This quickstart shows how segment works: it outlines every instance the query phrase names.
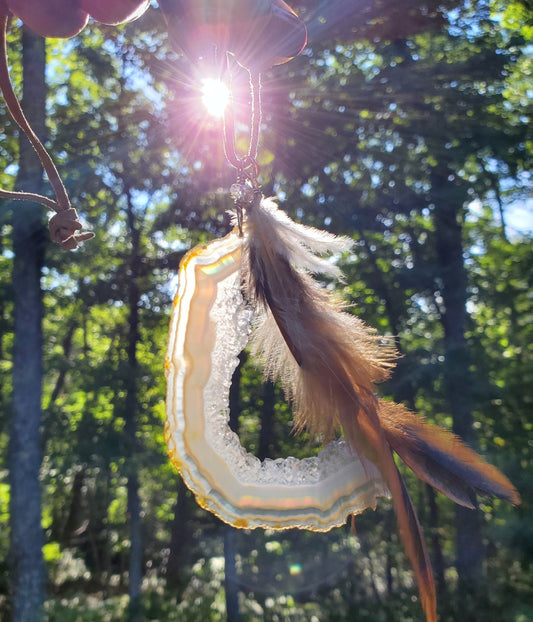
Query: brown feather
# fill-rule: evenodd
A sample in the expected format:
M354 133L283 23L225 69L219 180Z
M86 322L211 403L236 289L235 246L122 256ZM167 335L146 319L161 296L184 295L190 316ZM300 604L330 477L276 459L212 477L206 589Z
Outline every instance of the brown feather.
M456 502L470 508L475 507L475 494L496 496L516 504L520 503L520 496L510 481L498 469L484 461L479 455L463 443L460 438L441 427L429 424L421 417L411 412L401 405L381 400L379 406L379 417L387 439L391 447L409 467L423 480Z
M387 378L393 365L394 349L385 345L375 332L356 317L342 311L342 305L334 300L309 274L297 269L286 255L285 242L280 236L276 221L260 207L256 207L248 214L247 227L248 238L247 247L248 266L244 275L245 293L264 310L252 344L253 352L265 363L265 376L281 380L289 398L295 403L297 429L306 427L313 433L331 437L341 425L338 401L344 395L350 395L352 409L366 408L375 413L374 384ZM302 262L307 261L309 252L305 248L301 256Z

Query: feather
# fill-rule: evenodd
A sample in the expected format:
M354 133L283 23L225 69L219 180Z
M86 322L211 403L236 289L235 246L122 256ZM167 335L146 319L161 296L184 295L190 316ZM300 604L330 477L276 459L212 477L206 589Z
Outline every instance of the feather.
M520 497L513 485L499 470L486 462L475 452L463 443L459 437L440 427L430 424L401 405L381 400L379 407L379 417L387 439L391 447L418 477L444 494L457 503L470 508L475 508L475 494L496 496L515 504L520 504Z
M246 211L243 287L245 295L258 310L259 315L252 339L252 354L263 362L265 377L281 382L287 396L294 404L296 430L304 428L327 439L342 429L345 437L363 464L370 462L377 467L390 490L402 540L417 579L423 608L428 622L437 620L435 586L421 528L408 492L394 461L394 450L418 476L460 503L470 506L472 492L491 493L518 503L518 495L508 480L448 432L428 424L402 407L378 400L373 385L387 378L394 364L395 350L358 318L345 312L342 304L311 276L319 273L339 277L338 269L327 259L316 255L350 250L350 241L294 222L269 199L254 202Z
M262 310L252 346L254 354L265 362L265 376L281 380L287 395L296 405L296 428L306 427L313 433L331 437L335 429L341 427L340 412L334 405L343 399L375 413L374 383L386 379L393 365L394 349L381 344L375 332L354 316L343 312L341 303L335 299L310 276L309 272L337 275L339 270L327 260L315 255L314 250L339 252L350 248L351 241L292 222L271 200L263 200L260 205L254 205L247 214L246 231L244 288L247 296Z
M248 211L246 226L248 269L244 279L245 294L263 308L262 322L256 331L253 343L253 353L264 360L266 376L281 381L289 398L295 403L296 428L307 427L313 433L329 437L340 427L362 462L369 461L378 467L391 493L402 539L417 578L422 602L428 621L436 621L436 599L431 567L418 521L406 488L401 478L379 422L377 411L378 402L373 389L374 383L385 379L389 374L394 353L391 347L382 345L375 332L357 318L344 312L340 303L329 296L307 272L322 269L331 275L331 271L325 259L312 258L315 231L292 222L288 228L286 216L280 214L273 202L264 200ZM320 237L320 251L349 247L343 238L325 237L323 232L317 233Z

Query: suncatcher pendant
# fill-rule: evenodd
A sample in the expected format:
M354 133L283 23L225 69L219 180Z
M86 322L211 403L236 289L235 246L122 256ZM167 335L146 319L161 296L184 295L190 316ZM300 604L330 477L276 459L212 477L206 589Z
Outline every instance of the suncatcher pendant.
M228 236L190 251L180 265L178 290L172 313L165 366L167 377L167 408L166 437L170 456L201 505L235 527L302 528L323 531L344 523L347 517L375 504L378 496L391 495L400 535L415 574L427 622L437 621L435 584L420 525L406 487L393 457L396 453L418 477L458 503L473 509L476 494L495 495L517 504L520 497L509 480L448 431L428 423L401 405L377 398L375 385L388 377L394 365L394 350L315 280L315 273L338 277L338 269L323 256L350 250L351 240L295 223L269 199L263 196L257 180L257 154L261 114L259 68L222 45L224 52L249 70L251 94L249 150L244 156L236 154L235 130L231 108L225 114L225 150L228 161L237 171L237 180L230 190L235 202L234 229ZM293 407L296 431L305 428L323 439L335 438L342 430L342 439L330 442L316 458L260 461L246 451L228 425L230 386L238 355L248 342L252 356L263 364L265 378L280 382Z
M347 514L357 513L374 504L377 496L388 493L377 468L369 463L364 466L343 440L332 442L315 457L298 460L294 458L261 461L244 450L237 435L229 428L229 392L233 373L238 363L238 355L247 343L251 328L252 312L241 291L243 248L247 243L247 234L242 235L236 230L224 238L194 249L183 259L179 273L179 287L173 308L166 365L167 377L167 420L165 433L171 458L201 505L235 527L289 528L294 527L325 531L345 523Z

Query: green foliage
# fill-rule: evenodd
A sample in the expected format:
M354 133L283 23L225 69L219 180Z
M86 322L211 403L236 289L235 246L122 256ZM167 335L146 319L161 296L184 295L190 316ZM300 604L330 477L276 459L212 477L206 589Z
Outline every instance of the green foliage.
M423 487L405 474L429 536L438 537L448 592L438 605L442 621L465 619L467 609L492 622L522 622L533 617L532 451L531 386L533 381L532 320L533 257L530 234L517 236L507 222L514 205L528 194L532 145L529 133L531 53L526 46L530 25L525 3L474 3L455 7L445 22L433 12L410 19L361 19L355 32L347 20L332 20L343 2L330 2L328 12L302 0L302 12L310 18L310 51L264 77L265 127L261 173L266 190L286 199L282 206L300 220L354 237L354 250L340 260L346 279L338 289L352 310L396 344L403 358L381 392L407 403L432 420L451 428L444 378L445 352L443 285L439 264L437 207L454 204L463 235L474 416L479 446L486 457L509 475L524 497L520 509L483 499L480 506L487 557L487 593L470 601L457 594L453 503L437 497L437 524L431 517ZM43 520L50 585L48 618L62 622L126 620L128 559L131 543L128 525L127 483L133 472L138 477L143 517L143 607L146 620L225 620L223 527L183 493L176 501L177 476L167 458L163 432L165 388L163 366L168 317L178 262L187 248L227 231L228 188L234 178L223 159L220 130L196 106L188 61L174 56L150 15L123 28L90 27L72 41L48 43L50 144L76 207L97 237L69 255L49 246L43 279L44 323ZM329 534L238 532L236 554L242 620L386 621L422 619L412 577L397 538L389 504L355 518L356 538L343 528ZM242 366L239 434L246 449L272 457L309 455L319 448L314 439L292 435L292 415L279 387L264 387L252 360ZM7 560L9 499L7 450L13 320L8 209L0 205L0 559ZM10 186L17 165L16 130L0 104L0 185ZM135 347L136 427L133 445L127 435L132 368L129 359L132 284L137 288L139 321ZM20 82L18 38L12 33L10 54L15 82ZM180 558L180 578L177 583L167 573L172 553ZM7 567L0 564L0 592L7 595Z
M79 597L75 597L70 600L65 599L61 602L51 601L47 603L46 611L48 619L60 622L119 622L125 619L127 608L127 596L121 596L103 600L99 594L95 596Z

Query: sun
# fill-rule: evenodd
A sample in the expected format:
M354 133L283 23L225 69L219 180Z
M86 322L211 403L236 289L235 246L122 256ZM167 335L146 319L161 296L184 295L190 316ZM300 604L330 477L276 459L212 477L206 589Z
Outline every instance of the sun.
M224 115L224 111L229 102L230 97L230 93L226 85L220 80L212 78L207 78L202 81L202 86L201 90L202 94L202 101L208 113L214 117L221 117Z

